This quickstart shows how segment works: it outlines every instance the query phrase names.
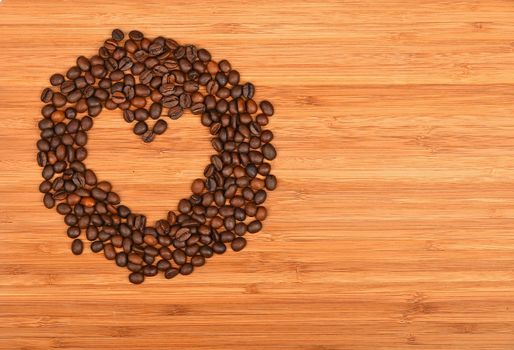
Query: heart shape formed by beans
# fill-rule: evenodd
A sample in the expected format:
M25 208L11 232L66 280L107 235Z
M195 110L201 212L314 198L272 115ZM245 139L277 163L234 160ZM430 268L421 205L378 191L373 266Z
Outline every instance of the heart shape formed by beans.
M81 55L65 75L56 73L50 77L51 87L45 88L41 94L43 118L38 123L41 137L37 144L37 158L44 180L39 187L45 207L55 208L64 218L73 254L78 255L83 252L84 239L89 241L91 250L129 270L129 281L138 284L161 271L168 280L180 274L188 275L215 254L223 254L229 245L233 251L241 251L246 245L245 234L259 232L268 213L263 204L267 198L266 190L275 190L277 183L276 177L270 173L270 161L276 157L276 151L272 144L273 132L264 129L274 112L272 104L267 101L256 103L253 99L255 88L251 82L241 83L239 74L227 60L213 61L209 52L192 45L180 45L174 40L161 37L150 40L137 30L131 31L127 39L121 30L115 29L96 54L89 59ZM133 131L144 143L151 142L168 129L166 119L199 116L201 124L209 128L215 153L204 171L204 178L195 179L191 186L192 195L179 201L177 211L169 211L166 219L158 220L153 226L148 225L145 215L134 213L122 203L109 181L99 181L93 170L86 168L88 131L92 128L94 119L104 109L122 109L125 122L134 124ZM192 115L183 115L188 110Z

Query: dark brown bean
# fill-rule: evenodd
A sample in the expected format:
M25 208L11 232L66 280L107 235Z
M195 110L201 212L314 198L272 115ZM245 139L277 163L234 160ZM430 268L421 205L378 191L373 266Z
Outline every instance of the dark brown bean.
M41 100L42 102L47 103L51 101L53 97L53 91L49 88L45 88L42 93L41 96Z
M92 242L90 247L92 251L92 252L97 253L103 250L103 242L99 241L94 241L96 242Z
M257 220L254 220L248 224L247 229L249 233L255 233L261 230L262 226L261 222Z
M237 252L238 251L242 250L246 245L246 239L242 237L237 237L231 242L231 246L232 250Z
M141 284L144 280L144 274L139 272L132 272L129 276L129 281L134 284Z
M177 265L182 265L186 263L186 256L183 250L178 249L173 251L172 256L173 259Z
M140 121L136 123L133 129L134 134L139 135L143 135L148 129L146 122L142 121Z
M151 118L153 119L157 119L161 116L162 110L162 105L159 103L152 103L152 105L150 107L149 113Z
M50 193L45 193L43 200L45 207L50 209L51 208L55 206L55 201L53 197Z
M50 78L50 81L51 85L56 86L57 86L63 83L64 81L64 76L61 74L55 73L57 74L53 74Z
M144 38L143 33L137 30L133 30L129 32L129 38L135 41L140 41Z
M122 41L124 37L124 32L119 29L114 29L112 32L112 39L119 42L120 41Z
M253 84L248 82L244 84L242 89L242 93L245 98L249 99L253 98L255 92L255 88Z
M142 139L145 143L149 143L153 141L155 139L155 135L156 135L152 130L148 130L142 135Z
M171 269L166 270L164 274L164 275L166 279L170 279L176 276L180 273L178 269L173 268L169 268Z
M72 253L75 255L79 255L82 254L83 250L83 244L82 240L78 239L74 239L71 246Z
M105 244L103 250L104 248L104 257L105 255L106 259L111 260L115 259L116 255L116 252L113 245L111 244Z
M161 119L154 124L153 128L153 132L158 135L162 134L166 131L167 127L167 122Z
M188 275L192 273L194 269L193 265L189 263L185 263L180 269L180 274L184 275Z

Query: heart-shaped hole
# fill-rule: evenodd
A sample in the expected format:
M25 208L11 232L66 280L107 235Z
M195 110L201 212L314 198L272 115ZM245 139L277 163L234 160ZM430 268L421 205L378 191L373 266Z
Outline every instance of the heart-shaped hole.
M166 218L168 210L176 210L179 200L191 196L191 180L203 177L203 171L211 155L216 153L210 144L211 136L208 129L200 124L200 116L187 112L180 118L175 121L163 116L168 123L168 130L148 145L132 132L133 124L126 123L120 115L120 110L103 110L101 116L95 118L95 126L89 133L87 166L94 169L99 179L109 179L125 204L134 212L146 215L148 223L152 224L159 219Z

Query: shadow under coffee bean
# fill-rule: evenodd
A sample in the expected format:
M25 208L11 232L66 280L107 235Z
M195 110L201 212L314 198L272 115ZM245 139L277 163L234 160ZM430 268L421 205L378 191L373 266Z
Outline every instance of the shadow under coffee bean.
M267 197L266 190L275 190L278 180L271 173L270 161L276 157L276 151L272 144L273 132L264 129L275 110L269 101L254 102L255 86L249 82L240 82L240 75L226 59L215 63L208 51L192 45L180 45L175 40L158 37L152 40L135 30L128 33L128 38L120 29L115 29L95 56L88 58L81 56L65 74L56 73L50 77L50 85L41 92L43 118L38 123L41 137L37 144L37 164L42 167L43 181L39 187L46 208L55 208L68 226L67 235L72 239L71 250L77 256L83 252L84 240L89 241L91 251L104 254L105 258L129 270L129 281L138 284L160 272L169 280L179 274L189 275L215 254L223 254L228 247L237 252L246 246L245 234L259 232L268 213L263 204ZM94 172L86 167L88 132L104 108L110 110L121 109L120 118L133 125L134 136L146 143L155 142L168 128L168 124L181 117L188 109L212 135L211 145L216 152L204 170L204 177L192 180L191 197L179 200L177 211L169 211L167 217L150 225L143 214L135 213L123 204L109 182L98 180Z

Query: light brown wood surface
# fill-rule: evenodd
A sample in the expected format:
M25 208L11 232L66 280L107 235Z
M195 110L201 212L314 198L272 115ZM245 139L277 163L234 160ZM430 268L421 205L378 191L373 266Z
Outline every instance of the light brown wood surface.
M49 1L3 0L0 4L0 349L319 349L514 349L514 1L193 1ZM261 233L251 236L246 250L215 257L192 275L171 280L153 277L138 287L128 283L126 271L86 249L81 257L72 256L61 216L43 207L37 187L42 178L34 157L41 92L52 72L64 72L80 54L91 56L114 27L141 30L151 37L162 35L208 48L216 59L227 58L257 89L257 98L274 101L276 113L270 124L280 156L272 163L280 186L268 196L269 216ZM118 112L102 112L90 134L88 165L104 179L110 180L126 204L156 220L175 207L178 200L189 194L190 181L201 174L211 152L207 131L192 114L170 123L169 131L150 146L140 143Z

